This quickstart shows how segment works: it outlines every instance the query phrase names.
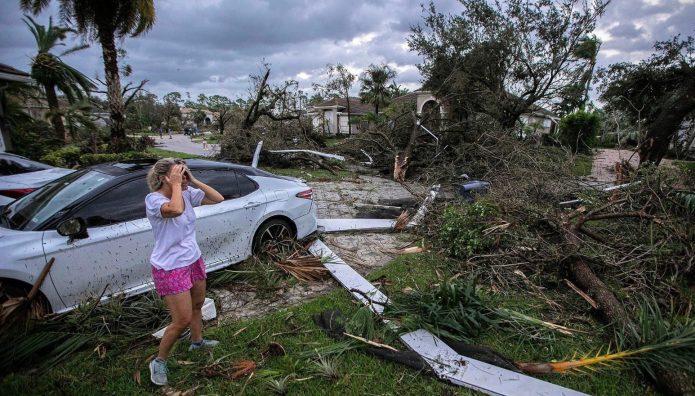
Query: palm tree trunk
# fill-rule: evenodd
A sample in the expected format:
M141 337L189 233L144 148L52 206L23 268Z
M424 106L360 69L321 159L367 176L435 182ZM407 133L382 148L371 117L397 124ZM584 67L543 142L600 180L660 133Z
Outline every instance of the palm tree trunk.
M46 97L49 109L52 114L51 118L51 122L54 128L55 133L56 137L60 142L65 143L67 142L67 135L60 112L60 108L57 96L54 85L48 84L44 86L46 93Z
M111 125L111 139L112 149L116 152L121 152L125 150L126 146L126 138L124 124L124 105L121 90L120 78L118 69L117 56L117 52L113 33L102 31L108 29L100 30L99 40L101 45L105 69L105 78L107 86L107 94L109 105Z

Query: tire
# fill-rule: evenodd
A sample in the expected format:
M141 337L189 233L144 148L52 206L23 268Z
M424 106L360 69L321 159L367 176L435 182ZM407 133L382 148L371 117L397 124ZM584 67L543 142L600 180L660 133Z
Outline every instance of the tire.
M287 220L276 218L265 222L259 227L254 236L253 243L253 253L256 254L266 251L270 251L274 250L279 251L289 250L294 242L295 234L293 228Z
M31 286L20 282L4 279L0 279L0 303L3 303L11 298L15 298L26 297L31 289ZM32 303L32 310L33 308L38 316L43 316L52 312L51 306L45 296L40 291Z

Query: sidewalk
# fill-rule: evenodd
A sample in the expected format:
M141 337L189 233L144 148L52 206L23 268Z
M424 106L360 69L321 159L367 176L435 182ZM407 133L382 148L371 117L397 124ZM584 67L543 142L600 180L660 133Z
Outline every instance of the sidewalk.
M182 134L173 134L171 140L165 133L161 139L157 136L152 136L155 140L155 147L167 150L202 156L209 157L216 156L219 152L219 145L208 144L207 149L203 149L203 143L191 142L190 137Z

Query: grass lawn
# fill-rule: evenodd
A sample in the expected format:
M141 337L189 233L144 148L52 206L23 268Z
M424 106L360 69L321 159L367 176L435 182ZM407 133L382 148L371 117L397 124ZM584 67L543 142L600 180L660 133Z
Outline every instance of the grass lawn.
M161 158L171 157L176 158L188 159L203 158L202 156L173 151L161 149L160 148L150 147L146 151L155 155Z
M593 162L593 158L591 155L579 154L575 156L575 161L573 171L574 176L587 176L591 175L592 168Z
M335 358L338 374L333 380L322 376L315 370L316 349L337 344L312 322L312 315L331 308L341 309L348 319L359 307L344 289L336 288L331 292L289 309L278 311L264 317L207 328L206 337L220 340L221 344L214 350L189 353L185 341L178 344L169 360L171 388L185 390L201 386L196 394L233 394L264 395L273 394L268 385L268 379L282 380L287 377L289 394L314 395L466 395L475 393L466 389L446 384L407 367L371 356L357 350L347 351ZM153 339L148 345L107 349L103 359L91 350L81 352L65 363L43 374L16 373L6 376L0 383L0 393L16 395L43 394L105 394L132 395L150 393L157 389L150 382L146 359L156 353L156 343ZM587 318L568 318L570 327L586 331L576 338L560 335L551 339L535 339L503 329L491 330L479 337L475 342L495 348L514 360L527 361L546 361L590 353L608 342L600 337L599 324ZM425 253L398 257L385 267L369 274L370 280L384 276L390 283L385 287L387 295L398 293L405 287L422 288L439 281L437 272L449 275L453 273L451 261L433 254ZM609 395L641 395L650 392L631 370L598 372L591 375L583 374L549 375L543 379L592 394ZM484 291L486 301L541 317L548 307L544 302L528 295L498 294ZM232 380L214 374L228 369L239 360L252 360L259 366L253 376ZM281 344L287 353L283 356L263 356L263 352L272 341ZM403 350L393 336L383 332L382 341ZM140 384L135 379L139 374Z
M695 172L695 161L674 160L672 163L673 163L673 165L679 168L684 171L689 172Z

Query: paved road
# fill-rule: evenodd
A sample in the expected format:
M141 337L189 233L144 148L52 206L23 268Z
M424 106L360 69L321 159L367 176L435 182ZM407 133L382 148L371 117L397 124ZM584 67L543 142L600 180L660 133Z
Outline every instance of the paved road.
M219 146L208 144L207 150L203 148L203 144L199 142L192 142L189 137L182 134L173 134L171 139L165 134L161 140L159 137L154 137L155 141L155 147L163 149L173 151L202 156L213 156L219 153Z
M601 182L614 182L616 178L615 165L622 160L630 160L630 164L636 169L639 165L639 156L630 150L604 149L597 149L593 159L592 172L590 178ZM661 161L661 166L670 166L673 161L665 159Z

